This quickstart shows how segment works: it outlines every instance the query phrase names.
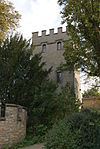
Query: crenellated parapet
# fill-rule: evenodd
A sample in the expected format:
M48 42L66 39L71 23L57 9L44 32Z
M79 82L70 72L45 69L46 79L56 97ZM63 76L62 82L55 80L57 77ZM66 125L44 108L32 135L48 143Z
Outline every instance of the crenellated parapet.
M59 27L56 34L54 31L54 27L53 29L49 29L49 34L46 34L46 30L42 30L41 36L39 36L39 32L33 32L32 35L32 40L34 45L37 46L41 45L42 43L53 44L51 43L56 43L58 41L66 41L68 38L68 36L65 30L65 32L62 31L62 27Z

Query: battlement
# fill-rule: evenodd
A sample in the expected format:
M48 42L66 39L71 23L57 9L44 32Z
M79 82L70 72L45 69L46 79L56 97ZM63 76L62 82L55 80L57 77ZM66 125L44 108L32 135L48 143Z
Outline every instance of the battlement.
M39 32L33 32L32 34L32 38L33 44L37 46L40 45L42 44L40 43L44 43L44 42L48 44L53 43L54 43L59 40L66 41L64 40L68 40L68 36L66 32L67 31L63 32L62 27L60 27L57 29L57 33L54 32L54 28L50 29L49 30L49 34L45 34L47 33L46 30L42 30L41 32L41 36L39 36Z
M54 33L54 28L50 29L49 30L49 34L46 34L46 30L42 30L41 32L41 36L37 35L40 33L38 32L34 32L32 33L33 37L37 37L35 38L40 37L44 36L42 37L47 36L51 36L51 35L64 33L61 26L60 28L59 26L58 31L57 33Z

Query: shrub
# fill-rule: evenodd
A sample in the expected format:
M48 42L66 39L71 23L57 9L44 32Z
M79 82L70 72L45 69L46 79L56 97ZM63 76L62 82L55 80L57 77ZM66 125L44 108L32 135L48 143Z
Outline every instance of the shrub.
M73 85L72 87L70 83L66 83L65 87L62 87L62 89L58 96L57 97L57 102L56 100L57 108L56 107L57 115L57 119L62 119L66 117L69 113L78 112L79 108L81 104L80 102L76 97L74 88Z
M85 98L96 97L100 96L99 88L94 87L90 89L89 89L83 93L83 96L82 94L83 98Z
M45 149L60 149L67 148L69 142L70 145L70 139L69 139L71 136L70 137L71 133L69 131L68 127L65 122L65 120L60 120L56 125L55 123L51 131L50 130L48 136L46 140L47 141L45 147ZM65 137L68 136L69 135L69 137Z
M58 124L55 124L52 129L49 133L46 140L45 149L99 149L100 147L100 115L97 111L85 110L79 113L75 113L68 116L66 120L59 121Z

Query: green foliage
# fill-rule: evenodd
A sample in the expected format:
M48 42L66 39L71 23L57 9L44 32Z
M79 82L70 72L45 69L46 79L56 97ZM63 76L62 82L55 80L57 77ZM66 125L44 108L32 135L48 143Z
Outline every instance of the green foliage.
M93 1L93 0L70 0L58 0L58 3L63 6L62 13L63 23L66 22L67 24L67 32L70 38L69 39L65 44L64 47L65 52L64 54L66 61L65 68L69 70L72 70L74 66L76 69L81 68L84 72L88 73L88 75L92 76L96 76L100 77L100 34L100 1L98 0Z
M6 0L0 0L0 44L4 39L6 35L7 37L7 35L11 30L15 30L16 27L18 27L18 23L21 16L19 15L18 11L16 11L12 3Z
M45 149L67 149L68 146L69 148L68 143L70 146L71 141L70 143L71 139L69 138L72 138L71 134L65 122L65 120L61 120L56 124L54 124L53 128L50 130L48 135L47 136L45 147Z
M39 133L41 130L41 136L42 136L42 130L47 130L49 127L50 129L52 125L60 119L62 119L68 115L68 114L79 110L80 103L78 99L76 98L74 90L72 86L71 86L67 82L66 87L63 87L61 92L58 95L54 92L56 88L55 88L54 84L51 84L51 82L47 83L48 82L44 82L40 92L35 97L35 99L31 104L29 108L30 112L29 110L30 116L29 115L30 119L28 122L31 127L33 123L34 127L33 125L32 130L34 130L34 134L37 135L37 130L39 127L37 126L43 126L42 128L44 129L40 130L39 129ZM47 132L45 131L43 131L43 132ZM46 127L47 129L45 129Z
M68 115L70 113L72 113L79 110L80 103L78 99L77 99L75 94L74 87L72 87L68 82L64 88L63 86L61 93L59 93L59 95L57 97L57 102L56 100L57 108L57 114L58 112L57 116L61 119L62 119Z
M32 97L34 94L35 90L39 87L46 77L50 71L42 70L44 63L40 64L41 60L41 56L42 55L38 54L33 57L32 58L33 46L21 36L17 35L16 34L13 38L12 35L9 40L9 38L4 41L4 42L0 47L0 89L0 97L3 101L5 98L6 102L7 102L19 104L25 106L29 106L31 99L32 101Z
M38 126L42 126L43 124L44 128L46 127L50 127L54 122L53 120L55 116L56 112L56 101L55 96L56 98L56 94L55 92L56 88L55 84L52 84L54 83L47 81L43 81L45 82L42 82L41 86L37 91L34 97L34 99L31 103L29 107L29 114L30 120L28 121L29 125L31 125L34 131L35 134L36 132L36 130Z
M36 136L40 136L40 137L45 135L46 131L47 131L47 127L42 124L40 126L39 124L36 128L35 133Z
M90 110L92 111L86 110L79 113L74 113L71 115L67 116L66 121L65 119L61 121L60 121L56 124L53 127L49 133L47 137L47 140L45 145L45 149L80 149L99 149L100 147L100 113L99 113L96 111Z
M0 47L0 98L3 102L4 99L7 103L19 104L23 106L27 107L28 115L28 126L33 128L37 125L42 124L46 124L44 125L50 124L52 120L52 116L55 109L54 106L55 93L56 88L55 84L48 80L48 74L50 73L51 69L47 70L43 68L45 63L41 63L41 54L37 54L33 57L33 52L34 48L33 45L31 45L29 41L25 40L22 36L18 35L14 35L16 36L11 36L10 38L6 39Z
M42 141L38 139L41 139L37 136L34 136L34 137L30 135L27 135L20 143L14 144L9 148L10 149L17 149L30 146L36 144L36 143L40 143ZM8 149L8 148L9 147L5 147L2 149Z
M100 96L100 92L99 92L98 88L93 88L89 89L83 93L83 97L85 98L94 97Z

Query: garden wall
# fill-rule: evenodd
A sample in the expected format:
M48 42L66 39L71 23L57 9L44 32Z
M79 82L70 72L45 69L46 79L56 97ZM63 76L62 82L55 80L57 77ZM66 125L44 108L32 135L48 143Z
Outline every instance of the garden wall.
M15 143L17 143L23 139L25 137L26 133L26 123L27 113L24 107L18 105L12 104L6 104L5 107L5 113L4 115L6 116L2 116L1 113L2 109L0 104L0 149L5 146L9 147L10 146Z
M100 108L100 97L92 97L88 98L84 98L82 99L83 107L84 109L91 108Z

